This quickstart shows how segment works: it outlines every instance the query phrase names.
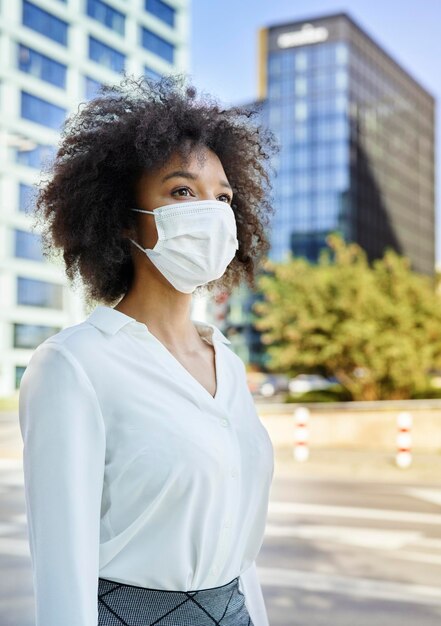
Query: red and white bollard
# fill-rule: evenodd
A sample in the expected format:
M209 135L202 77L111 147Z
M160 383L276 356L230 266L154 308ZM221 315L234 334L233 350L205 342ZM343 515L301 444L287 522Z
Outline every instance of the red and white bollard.
M228 310L229 302L229 293L225 291L223 292L219 292L214 295L213 300L214 305L213 310L215 322L217 324L224 325Z
M398 467L405 468L409 467L412 461L411 446L411 437L412 415L408 412L400 412L397 417L398 432L397 437L397 444L396 463Z
M300 462L308 461L309 456L309 449L307 444L309 437L308 426L307 426L310 415L310 411L305 407L298 407L294 412L294 416L296 424L294 439L294 444L293 455L296 460Z

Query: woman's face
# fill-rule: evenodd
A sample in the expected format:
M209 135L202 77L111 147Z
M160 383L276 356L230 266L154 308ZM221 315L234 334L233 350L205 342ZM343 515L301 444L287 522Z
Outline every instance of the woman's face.
M142 209L154 211L158 207L174 203L183 203L191 201L216 199L231 204L233 196L232 190L220 160L214 152L208 148L202 148L197 152L192 152L190 159L186 166L182 162L178 153L175 153L165 166L160 169L144 173L138 181L135 189L136 207ZM150 214L138 213L136 239L143 248L153 248L158 239L154 216ZM198 160L198 155L203 155L203 161Z

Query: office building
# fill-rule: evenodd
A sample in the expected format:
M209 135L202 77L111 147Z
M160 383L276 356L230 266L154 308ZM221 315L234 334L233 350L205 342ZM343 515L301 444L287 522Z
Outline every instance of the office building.
M281 141L276 188L277 215L273 225L272 258L281 259L287 250L315 261L328 233L336 229L349 241L357 242L366 252L370 260L381 257L388 246L409 258L415 271L433 276L435 263L434 142L434 123L435 101L431 94L345 13L271 26L260 31L259 70L259 98L264 98L268 124Z
M258 36L258 100L261 104L261 119L275 134L282 148L273 161L277 173L273 181L275 213L272 221L270 259L281 262L291 255L316 262L330 232L338 231L346 241L356 242L365 250L369 261L382 256L388 247L409 258L413 271L433 276L435 269L434 130L435 104L433 96L346 13L331 15L273 25L260 29ZM265 350L256 331L247 327L248 361L264 364ZM234 312L229 323L242 328L252 321L251 307L254 295L241 296L243 304L240 314ZM237 293L231 300L237 303Z
M76 109L79 103L93 97L101 83L117 83L124 68L129 74L157 77L166 74L188 70L188 0L18 0L0 4L0 308L0 396L8 395L18 389L21 376L33 351L43 340L67 326L85 318L82 295L69 286L62 265L43 259L38 233L31 230L30 210L42 167L51 160L59 138L59 128L67 113Z

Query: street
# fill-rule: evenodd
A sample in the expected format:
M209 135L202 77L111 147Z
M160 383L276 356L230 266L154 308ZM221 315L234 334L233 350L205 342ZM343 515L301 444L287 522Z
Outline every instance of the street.
M372 472L372 480L353 478L358 460L353 456L348 464L347 477L343 478L344 458L343 452L338 473L330 473L329 466L306 463L298 470L293 461L277 464L273 483L265 539L256 563L268 611L271 626L413 626L438 626L441 622L441 490L439 482L406 480L403 472L399 481L380 479L381 466ZM33 597L29 550L27 540L21 462L21 446L14 418L0 420L0 491L2 504L0 516L0 623L4 626L33 626ZM409 476L416 476L416 468Z
M265 539L257 564L268 610L271 626L372 626L410 626L417 623L421 626L438 626L441 622L441 489L433 485L413 485L345 480L291 479L286 477L274 479Z

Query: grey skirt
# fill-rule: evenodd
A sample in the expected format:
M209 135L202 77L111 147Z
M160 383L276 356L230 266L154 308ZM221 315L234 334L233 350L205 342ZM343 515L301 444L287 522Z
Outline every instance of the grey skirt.
M218 587L192 591L173 591L153 589L121 583L103 578L98 578L98 626L250 626L254 626L245 604L245 596L239 589L239 576L228 583Z

